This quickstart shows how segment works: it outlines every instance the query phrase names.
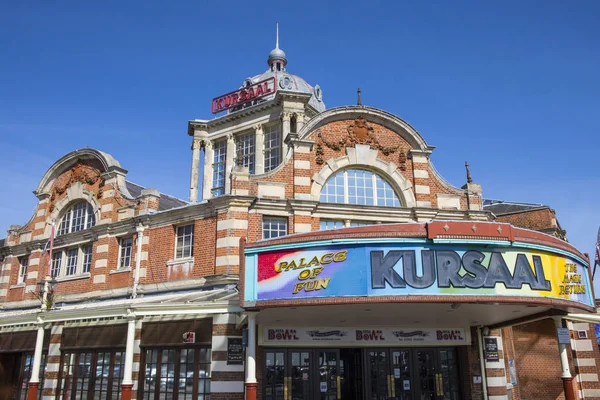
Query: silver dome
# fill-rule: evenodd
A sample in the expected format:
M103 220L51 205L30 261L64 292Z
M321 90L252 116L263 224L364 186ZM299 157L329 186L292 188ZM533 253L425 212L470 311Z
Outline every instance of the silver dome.
M275 48L269 53L268 62L269 67L271 65L273 61L283 61L285 66L287 62L287 60L286 55L284 51L278 48Z
M322 99L322 91L318 84L314 87L307 83L304 79L297 75L291 74L286 71L273 71L269 69L262 74L246 79L245 84L250 83L252 84L258 82L274 77L276 81L277 90L310 94L309 105L319 112L325 111L326 107ZM274 94L266 97L266 101L274 98ZM243 88L246 85L242 85Z

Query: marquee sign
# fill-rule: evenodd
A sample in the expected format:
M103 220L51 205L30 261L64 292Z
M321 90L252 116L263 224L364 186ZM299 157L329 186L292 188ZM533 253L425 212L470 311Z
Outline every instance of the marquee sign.
M269 345L273 344L284 345L298 345L310 343L312 345L328 345L340 343L348 344L389 345L436 345L440 346L447 345L465 345L470 343L467 330L460 328L410 328L396 327L392 328L372 327L295 327L285 326L283 327L263 327L261 344Z
M432 243L424 244L399 243L395 244L375 244L358 240L351 244L297 248L251 253L246 256L245 301L334 297L347 296L432 295L522 296L562 299L593 306L592 292L587 267L579 258L547 251L515 247L488 247L464 244L453 245Z
M238 105L241 105L247 102L257 100L271 94L275 93L276 89L275 77L272 77L237 90L215 98L212 101L211 111L214 114L221 112Z

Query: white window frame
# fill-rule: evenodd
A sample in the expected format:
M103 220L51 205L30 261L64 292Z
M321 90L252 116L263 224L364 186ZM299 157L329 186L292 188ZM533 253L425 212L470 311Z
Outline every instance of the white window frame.
M263 216L262 223L262 238L264 239L273 239L286 236L288 233L288 217L272 216ZM272 223L273 221L284 222L284 230L282 231L279 229L272 229L273 224ZM279 234L276 236L269 234L269 237L267 238L265 234L266 231L271 232L283 232L283 234ZM265 228L268 221L269 223L268 229Z
M57 254L61 254L57 273L53 277L57 279L65 278L66 279L72 278L85 277L91 273L88 271L84 271L84 267L85 255L84 248L90 247L92 250L90 253L90 270L93 259L93 246L91 243L86 243L75 246L70 246L58 249L54 249L52 256L51 267L51 273L54 269L54 261ZM76 256L75 271L69 275L67 269L69 265L69 253L73 250L77 250Z
M84 200L80 200L70 205L66 211L63 215L60 222L57 235L62 235L81 231L93 227L96 223L96 217L93 206L88 202ZM86 205L85 212L83 219L83 226L81 229L73 230L73 226L75 219L74 212L74 208L82 204ZM62 225L66 223L66 226Z
M384 196L380 199L377 190L377 178L381 179L384 182L391 188L393 194L398 201L398 205L387 206L390 207L402 207L402 202L390 182L376 172L367 169L355 168L345 168L343 171L338 171L330 176L325 183L321 191L319 198L320 202L326 202L340 204L357 205L378 206L380 201L384 203L383 206L385 206L385 200L389 198L385 194L385 188L384 191ZM348 181L349 183L348 170L359 171L365 171L371 174L370 180L371 184L370 187L372 191L373 204L361 204L358 202L354 203L350 203L349 186ZM343 204L335 201L320 200L323 195L327 197L330 196L339 197L335 194L331 195L331 194L324 193L325 188L330 181L336 178L340 172L343 172ZM365 195L360 197L357 195L352 198L369 198Z
M331 219L321 218L320 221L320 229L321 231L337 229L344 228L345 226L345 221L340 219ZM336 225L341 224L340 227ZM323 226L325 223L325 227Z
M264 166L265 172L272 171L280 165L282 161L282 130L280 124L272 124L264 127ZM276 134L275 141L270 137ZM271 160L276 160L276 162L272 162Z
M29 257L27 254L26 256L20 257L18 258L19 264L19 270L17 280L17 284L25 284L27 277L27 273L29 262Z
M122 270L131 269L132 262L134 261L133 248L133 239L132 235L127 237L119 238L118 260L117 267L118 270ZM123 253L129 246L129 255ZM124 246L124 242L129 241L131 242L128 246ZM129 260L126 266L125 264L125 260Z
M82 255L82 268L81 270L83 274L90 273L92 265L93 257L93 244L88 244L90 245L86 245L80 246L81 251ZM86 262L86 253L83 249L90 248L89 259L89 267L87 271L85 270Z
M177 260L188 259L193 258L194 252L194 232L195 226L192 222L192 224L187 224L179 225L175 227L175 240L174 259ZM184 240L184 242L181 247L182 247L182 255L178 258L178 248L180 240ZM185 237L188 236L191 238L189 247L185 245ZM185 234L185 228L191 227L191 234ZM189 249L189 255L185 255L186 253L185 249ZM178 234L181 228L183 231L182 235Z
M212 176L212 180L211 197L217 197L225 194L226 179L226 175L227 145L227 140L219 140L214 143L213 150ZM216 187L217 179L222 181L222 185ZM222 159L219 157L219 161L215 162L217 155L221 155L222 150Z
M239 135L236 142L236 146L240 146L240 149L236 149L236 158L238 153L241 153L242 159L242 164L244 167L248 167L250 174L255 174L256 146L256 136L254 132L247 132ZM236 164L240 161L236 160Z

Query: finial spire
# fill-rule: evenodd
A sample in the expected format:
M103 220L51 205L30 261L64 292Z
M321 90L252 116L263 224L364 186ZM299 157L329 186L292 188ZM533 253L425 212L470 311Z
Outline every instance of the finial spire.
M465 162L465 165L467 177L467 182L468 184L472 184L472 178L470 173L469 166L468 162Z
M278 26L278 21L276 21L276 49L279 49L279 36L278 31L279 33Z
M357 90L357 104L358 106L362 106L361 95L361 91L359 87Z

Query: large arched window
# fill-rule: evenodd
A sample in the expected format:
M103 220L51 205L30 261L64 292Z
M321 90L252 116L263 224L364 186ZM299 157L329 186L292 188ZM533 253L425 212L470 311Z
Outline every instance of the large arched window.
M338 172L329 178L323 187L320 197L320 201L325 202L364 205L387 206L401 207L400 200L389 183L378 175L368 170L354 169L347 169Z
M80 201L70 206L63 216L58 231L58 235L81 231L81 230L90 228L96 224L93 208L87 201Z

